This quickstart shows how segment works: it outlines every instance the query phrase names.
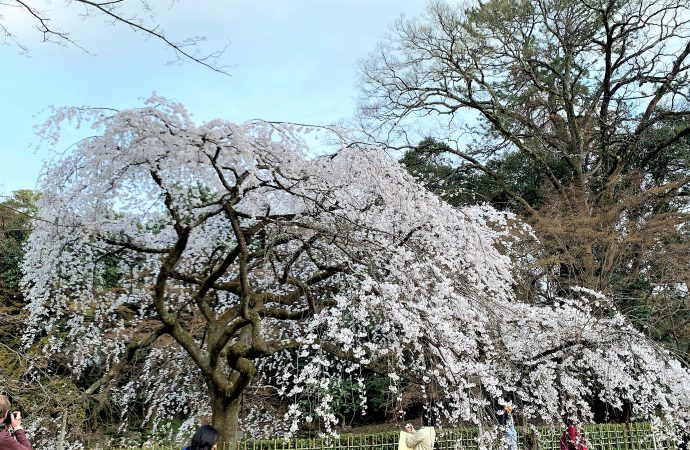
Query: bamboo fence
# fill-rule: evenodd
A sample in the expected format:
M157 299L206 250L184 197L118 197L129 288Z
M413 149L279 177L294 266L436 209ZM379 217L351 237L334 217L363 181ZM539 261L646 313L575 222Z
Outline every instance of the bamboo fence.
M247 440L239 442L235 448L228 446L218 448L218 450L397 450L399 431L392 431L383 433L354 435L350 434L342 435L338 438L319 438L307 439L301 438L289 440L278 439L264 440ZM584 425L581 429L585 437L588 450L670 450L678 448L675 441L661 440L653 434L650 423L613 424L596 424ZM477 428L437 429L435 450L479 450L480 447L502 449L506 446L500 441L493 444L487 442L479 443L479 432ZM518 450L560 450L559 440L564 428L557 426L544 426L532 429L525 427L517 427L519 439ZM180 450L183 446L167 446L145 447L154 450Z

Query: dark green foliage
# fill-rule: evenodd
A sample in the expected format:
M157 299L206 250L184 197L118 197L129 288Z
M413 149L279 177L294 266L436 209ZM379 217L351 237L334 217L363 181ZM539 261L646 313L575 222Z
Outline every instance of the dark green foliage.
M425 138L414 148L406 152L400 162L430 190L443 198L451 204L457 206L486 202L499 209L524 212L522 205L514 200L507 192L511 191L524 199L533 207L538 208L548 200L549 187L545 173L532 159L519 152L510 152L486 162L486 167L491 173L489 174L470 164L461 164L447 156L453 152L448 145L431 138ZM563 183L569 183L572 176L571 169L562 159L551 157L547 161L552 170Z
M22 246L30 232L30 219L36 208L37 194L29 190L20 190L0 203L0 295L6 298L15 298L19 295L18 288L22 276L21 265L23 254Z

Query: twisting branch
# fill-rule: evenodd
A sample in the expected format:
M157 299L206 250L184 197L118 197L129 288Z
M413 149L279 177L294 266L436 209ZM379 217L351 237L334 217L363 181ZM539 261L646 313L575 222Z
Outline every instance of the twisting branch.
M85 0L65 0L66 7L76 4L82 5L87 11L86 16L98 13L105 15L115 23L126 25L135 32L139 32L160 41L174 52L178 59L186 59L219 73L230 76L226 70L215 63L224 53L227 47L206 55L201 55L197 52L192 52L188 48L196 48L203 39L198 37L190 38L183 42L171 40L160 28L158 24L147 26L134 16L128 16L122 13L121 9L133 3L122 0L99 1ZM32 5L30 0L9 0L9 4L0 5L6 7L16 7L25 10L33 19L36 23L35 28L42 34L44 42L50 42L63 45L68 44L76 47L89 54L91 53L72 38L71 33L59 29L51 25L51 16L49 12L40 11ZM22 52L28 52L29 48L19 42L14 33L4 24L0 21L0 30L4 31L5 37L13 41ZM150 6L146 0L140 0L146 10L151 10Z
M112 380L129 364L136 354L138 350L146 348L150 346L161 336L166 333L166 326L160 326L149 334L143 339L136 341L131 341L127 346L124 353L116 364L112 365L110 370L93 383L85 390L82 393L82 397L87 398Z

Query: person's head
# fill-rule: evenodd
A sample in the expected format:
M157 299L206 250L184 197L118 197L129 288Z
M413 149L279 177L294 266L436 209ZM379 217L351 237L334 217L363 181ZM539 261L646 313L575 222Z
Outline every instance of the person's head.
M4 419L11 408L11 403L8 397L4 395L0 395L0 421Z
M208 425L203 425L197 429L190 442L189 449L192 450L210 450L214 448L216 444L218 437L218 433L212 426Z
M504 412L509 413L507 414L512 414L513 410L513 406L511 405L505 405L504 408Z
M409 423L405 425L404 430L409 433L411 433L415 431L413 425L410 423Z

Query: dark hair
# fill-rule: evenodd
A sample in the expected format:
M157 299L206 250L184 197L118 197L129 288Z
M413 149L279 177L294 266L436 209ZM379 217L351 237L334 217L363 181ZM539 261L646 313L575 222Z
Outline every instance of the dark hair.
M217 441L218 437L218 432L212 426L208 425L203 425L197 429L191 440L189 446L186 448L189 450L210 450Z

